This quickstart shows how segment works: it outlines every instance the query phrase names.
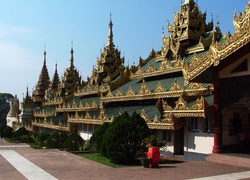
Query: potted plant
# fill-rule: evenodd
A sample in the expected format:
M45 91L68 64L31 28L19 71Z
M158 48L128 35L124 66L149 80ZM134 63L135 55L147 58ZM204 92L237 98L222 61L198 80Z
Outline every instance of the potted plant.
M151 162L151 158L149 158L146 156L142 157L140 157L140 160L143 167L148 168Z
M147 148L148 146L147 158L151 159L150 164L149 162L149 167L157 167L159 166L160 156L160 147L162 147L166 145L166 142L161 140L161 139L158 138L154 135L152 135L144 139L144 143L145 141Z

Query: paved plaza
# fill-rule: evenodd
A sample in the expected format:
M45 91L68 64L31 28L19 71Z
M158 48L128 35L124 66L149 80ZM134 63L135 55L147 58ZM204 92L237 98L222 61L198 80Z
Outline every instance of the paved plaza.
M160 164L160 168L144 168L140 166L120 168L113 168L78 156L67 152L54 149L34 149L25 144L12 144L0 139L0 179L7 180L14 179L23 180L27 179L42 180L44 179L49 180L59 179L60 180L118 180L126 179L139 180L151 180L155 179L159 180L164 179L176 180L189 179L233 179L250 179L250 169L246 168L218 164L206 161L179 161L178 159L174 160L172 156L168 158L171 159L170 163L164 164Z

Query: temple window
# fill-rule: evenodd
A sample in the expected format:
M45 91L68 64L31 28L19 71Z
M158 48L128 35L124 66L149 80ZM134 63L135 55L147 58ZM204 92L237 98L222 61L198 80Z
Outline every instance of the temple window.
M214 119L213 118L213 114L209 114L205 119L203 126L203 132L205 132L209 133L213 132L213 125Z
M89 124L89 132L93 132L94 128L93 130L93 125L91 124Z
M82 124L83 128L83 132L84 130L86 133L87 129L87 124Z
M199 118L191 118L189 122L189 131L194 132L199 132L200 131L199 126L199 122L200 122Z
M171 132L168 130L164 130L163 137L164 135L163 139L167 142L171 142Z

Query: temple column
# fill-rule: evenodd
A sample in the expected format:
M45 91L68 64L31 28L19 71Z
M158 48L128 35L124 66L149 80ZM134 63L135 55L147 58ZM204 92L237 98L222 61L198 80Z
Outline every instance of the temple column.
M220 105L220 84L219 75L216 71L213 75L214 79L214 84L213 82L214 88L214 144L212 152L215 153L221 153L222 151L222 119Z

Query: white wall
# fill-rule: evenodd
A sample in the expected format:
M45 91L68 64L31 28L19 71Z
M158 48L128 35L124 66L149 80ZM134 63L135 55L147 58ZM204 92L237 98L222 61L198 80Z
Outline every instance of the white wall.
M212 153L213 146L214 144L214 138L213 133L194 132L188 132L187 134L187 138L185 139L184 146L184 151L189 152L194 152L198 153L207 154Z
M212 153L212 151L214 143L214 135L211 131L211 133L203 132L202 129L203 124L205 120L201 118L199 121L199 132L190 132L188 129L189 120L187 120L184 133L184 151L187 152L192 152L206 154Z
M78 134L85 140L89 140L91 137L96 127L95 125L87 124L80 124L78 128Z

